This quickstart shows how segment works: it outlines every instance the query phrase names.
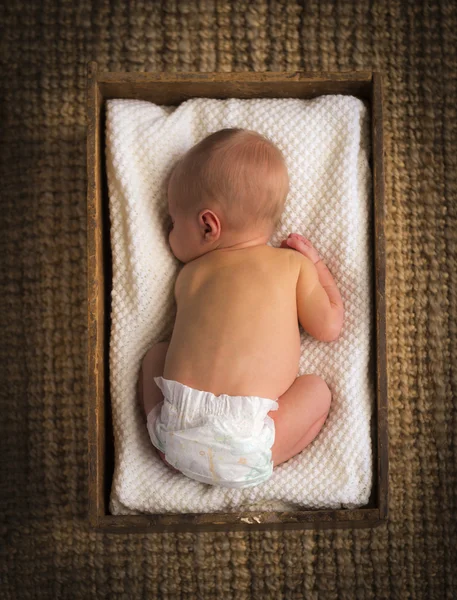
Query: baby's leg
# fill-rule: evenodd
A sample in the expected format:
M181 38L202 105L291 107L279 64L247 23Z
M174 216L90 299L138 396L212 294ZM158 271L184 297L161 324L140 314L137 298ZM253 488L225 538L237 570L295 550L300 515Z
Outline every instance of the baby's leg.
M154 406L163 400L163 394L154 381L154 377L158 377L163 375L164 366L169 343L162 342L155 345L147 352L143 359L140 369L138 381L138 394L139 400L144 409L146 417ZM157 449L156 450L160 457L172 470L176 471L165 459L165 455Z
M140 369L138 381L138 394L140 402L144 409L146 417L154 406L163 400L163 394L154 382L154 377L162 376L164 368L166 355L169 343L163 342L153 345L144 356Z
M330 408L331 398L331 393L326 383L319 377L315 375L305 375L297 378L291 386L278 400L279 407L277 411L272 411L268 413L273 419L275 423L275 439L272 449L272 459L275 467L300 452L315 438L325 422Z

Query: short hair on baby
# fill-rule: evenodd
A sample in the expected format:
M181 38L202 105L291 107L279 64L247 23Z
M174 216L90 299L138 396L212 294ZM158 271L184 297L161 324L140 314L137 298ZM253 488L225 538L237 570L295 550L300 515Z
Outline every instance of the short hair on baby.
M188 209L192 212L214 207L219 209L222 225L229 229L247 227L264 223L276 225L281 215L289 189L289 180L286 163L283 154L275 144L266 137L254 131L240 128L227 128L212 133L191 148L178 162L171 173L168 182L176 191L180 208Z

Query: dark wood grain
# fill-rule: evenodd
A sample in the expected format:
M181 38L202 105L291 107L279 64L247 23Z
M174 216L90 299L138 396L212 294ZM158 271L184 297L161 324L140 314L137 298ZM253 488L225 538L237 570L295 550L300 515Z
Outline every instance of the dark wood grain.
M374 72L373 77L372 114L373 176L374 220L375 279L376 341L377 379L376 409L377 413L377 464L378 498L380 514L380 518L386 518L388 510L388 426L387 413L388 407L387 394L388 384L387 380L386 329L386 301L385 297L386 279L385 222L384 171L383 121L382 104L382 74Z
M105 491L106 479L104 470L106 446L105 423L105 366L109 358L104 351L106 338L108 334L105 325L104 299L105 295L105 270L103 246L110 242L104 238L102 211L102 198L100 130L101 126L100 113L102 99L99 93L97 77L97 64L92 62L88 68L87 91L87 244L88 270L88 374L89 396L88 446L89 458L89 512L91 524L96 525L99 515L106 514Z
M286 98L291 97L310 98L324 94L352 94L365 98L370 98L372 74L365 72L331 73L304 73L300 72L286 73L265 72L264 73L108 73L99 76L99 86L104 98L133 98L146 100L165 105L174 105L194 97L219 98Z
M226 514L218 513L196 514L126 515L118 516L106 515L100 516L94 527L100 531L119 533L187 531L217 531L288 530L311 529L377 527L383 522L379 517L379 509L372 509L361 508L350 510L308 510L289 512L253 512Z
M208 72L108 72L98 74L98 82L102 84L106 83L137 84L163 82L170 84L186 82L200 83L211 82L218 84L226 82L241 83L262 83L276 81L283 82L292 81L321 82L328 86L335 82L349 83L356 82L362 82L371 83L373 75L371 71L351 71L336 72L307 72L303 71L287 72L232 72L228 73ZM91 61L89 65L98 63Z

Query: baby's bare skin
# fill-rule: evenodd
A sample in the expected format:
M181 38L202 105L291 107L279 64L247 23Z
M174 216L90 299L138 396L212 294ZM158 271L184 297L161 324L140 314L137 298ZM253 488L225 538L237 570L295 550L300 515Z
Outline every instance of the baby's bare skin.
M299 322L307 333L324 342L336 341L342 327L344 311L341 297L331 274L310 242L298 234L290 234L278 249L266 245L274 230L274 222L244 219L239 227L227 226L228 218L237 205L227 202L224 206L216 201L189 211L186 201L187 187L171 179L168 187L168 206L172 224L169 240L173 253L184 265L175 284L177 315L171 341L153 346L144 357L139 378L139 393L146 415L163 397L153 378L160 376L216 395L255 396L278 400L279 410L268 413L275 423L275 439L271 450L274 467L302 451L316 436L324 424L330 408L331 393L326 383L318 376L311 374L297 377L300 354ZM224 168L239 155L236 150L221 157ZM285 173L283 164L274 176L279 178ZM227 171L225 177L235 177L234 172ZM212 174L219 166L213 161ZM193 162L193 168L198 168L199 162ZM186 178L192 174L183 170ZM257 179L257 185L262 185L262 179ZM264 204L256 206L263 211Z
M287 460L305 448L317 435L325 421L330 407L331 393L323 380L315 375L297 376L300 353L299 321L307 331L322 341L331 341L337 338L342 326L343 309L340 295L330 273L309 241L297 234L291 234L280 248L258 245L210 252L184 266L179 275L175 288L177 316L170 344L158 344L151 349L143 361L144 390L148 390L149 404L145 402L146 415L162 397L152 378L159 375L214 394L249 395L278 399L279 409L269 413L275 422L275 440L272 450L272 459L275 466Z
M164 378L175 380L194 388L219 394L257 396L276 399L288 389L297 375L300 352L300 341L297 317L296 289L300 268L299 256L295 251L278 249L264 245L232 250L216 250L184 266L176 283L177 316L165 363Z

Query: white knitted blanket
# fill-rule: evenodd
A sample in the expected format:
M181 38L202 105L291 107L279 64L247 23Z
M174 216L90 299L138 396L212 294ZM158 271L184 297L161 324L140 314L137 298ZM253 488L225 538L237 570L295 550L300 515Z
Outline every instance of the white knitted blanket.
M113 272L110 354L110 379L115 451L115 466L110 505L112 514L183 512L225 512L245 510L295 510L300 507L325 508L353 507L368 503L372 479L372 452L370 434L370 420L374 401L374 376L370 368L372 330L370 221L371 215L371 192L369 111L362 101L352 96L328 95L309 100L289 99L216 100L210 99L189 99L177 107L166 107L139 100L111 100L107 102L106 143ZM329 417L315 441L297 456L275 469L270 480L254 488L228 489L206 485L170 471L158 457L148 437L145 420L136 397L136 383L141 359L151 344L170 338L174 317L173 285L179 265L167 245L165 177L173 163L190 147L210 133L229 126L253 129L269 137L284 152L290 176L290 191L280 224L270 242L275 247L291 232L303 233L313 242L333 274L341 292L347 315L340 338L334 343L319 342L302 332L300 374L315 373L323 377L334 394Z

